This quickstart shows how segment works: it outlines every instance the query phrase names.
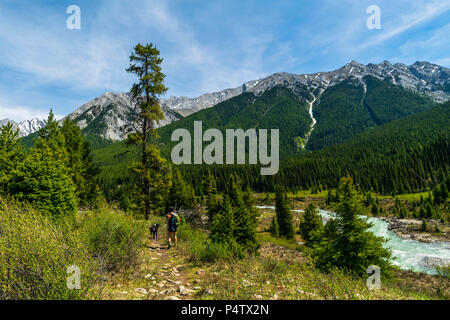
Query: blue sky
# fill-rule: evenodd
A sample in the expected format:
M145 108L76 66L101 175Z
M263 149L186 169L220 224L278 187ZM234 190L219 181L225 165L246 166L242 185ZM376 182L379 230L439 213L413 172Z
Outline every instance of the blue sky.
M119 92L129 91L134 78L125 72L132 47L137 43L153 42L159 48L164 59L163 68L169 90L166 96L183 96L194 97L204 93L238 86L246 81L261 78L276 72L307 73L333 70L354 59L365 64L371 62L378 63L385 60L410 64L418 60L425 60L450 68L450 0L407 1L403 0L336 1L310 0L275 1L195 0L175 1L132 0L128 1L114 0L0 0L0 119L9 118L18 121L35 117L44 118L51 107L59 117L68 114L84 103L108 91ZM66 26L68 5L78 5L81 9L81 30L69 30ZM367 29L366 22L369 15L366 11L370 5L378 5L381 10L381 29Z

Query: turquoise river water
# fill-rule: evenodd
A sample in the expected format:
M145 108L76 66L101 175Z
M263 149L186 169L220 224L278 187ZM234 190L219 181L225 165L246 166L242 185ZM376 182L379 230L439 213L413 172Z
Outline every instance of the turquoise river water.
M428 273L431 274L437 274L436 270L430 262L435 261L446 263L450 263L450 242L446 242L426 243L410 239L403 239L399 237L394 233L388 229L388 223L378 218L371 217L367 218L373 225L370 230L377 236L381 236L387 239L385 246L390 248L395 259L391 262L402 269ZM334 213L323 210L319 210L322 217L325 222L332 217ZM273 210L276 208L272 206L257 206L261 209L269 209ZM304 212L301 210L292 210L295 212Z

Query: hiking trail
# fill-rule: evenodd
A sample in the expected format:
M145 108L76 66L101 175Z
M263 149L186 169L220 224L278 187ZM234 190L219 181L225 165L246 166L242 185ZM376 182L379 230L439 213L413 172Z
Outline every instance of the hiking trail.
M200 285L202 275L205 271L193 267L176 247L167 250L167 241L165 235L160 235L158 241L152 240L147 236L144 242L144 246L139 253L138 264L126 270L108 277L106 285L104 289L103 296L108 299L119 300L191 300L196 299L196 294L206 291Z

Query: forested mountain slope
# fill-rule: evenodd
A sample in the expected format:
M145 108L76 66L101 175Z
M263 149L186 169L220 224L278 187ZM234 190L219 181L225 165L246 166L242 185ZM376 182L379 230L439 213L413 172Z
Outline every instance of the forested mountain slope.
M285 87L277 86L267 91L259 97L249 92L245 93L221 103L211 108L200 111L169 125L159 129L160 141L164 145L163 152L166 156L170 156L170 150L176 143L171 143L171 136L173 131L179 128L189 129L193 138L193 129L194 121L202 121L204 131L210 128L216 128L221 130L224 134L226 129L241 129L246 130L250 128L263 129L280 129L280 152L283 154L295 154L297 151L297 146L296 139L304 137L309 129L312 121L309 115L307 100L312 98L309 94L306 87L298 85L294 91Z
M327 89L320 97L314 108L317 124L309 140L308 149L315 150L342 142L366 130L403 117L425 110L433 105L432 99L395 85L386 80L380 80L371 76L366 76L362 80L351 78Z
M259 176L259 169L255 166L199 166L195 167L189 166L185 173L193 182L193 186L197 186L204 171L209 169L218 177L225 177L232 171L238 171L240 177L256 191L272 191L275 185L280 184L291 190L307 189L314 187L332 188L336 187L340 177L349 174L361 188L382 193L402 193L428 190L433 185L440 182L444 175L448 175L450 160L450 102L433 107L423 112L403 118L364 132L345 142L295 157L283 160L277 175L273 176Z
M422 112L385 124L364 132L343 143L327 147L321 150L311 151L281 161L280 170L276 176L261 176L258 166L243 165L239 166L219 166L193 165L181 166L184 175L191 181L197 192L201 192L201 179L206 170L211 170L219 180L228 177L231 172L238 172L241 178L256 191L272 191L276 184L284 185L289 190L309 189L313 187L334 188L343 175L350 174L363 189L377 191L383 193L400 193L426 190L445 173L449 171L450 106L450 102L432 107ZM123 143L116 143L106 147L95 150L96 159L103 169L101 177L104 188L109 197L116 198L127 190L128 176L127 167L133 158L132 149L127 149Z

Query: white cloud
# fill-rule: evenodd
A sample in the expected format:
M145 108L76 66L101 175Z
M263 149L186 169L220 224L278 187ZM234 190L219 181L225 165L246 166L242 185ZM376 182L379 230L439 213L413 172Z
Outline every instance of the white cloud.
M26 120L30 120L36 118L42 120L47 119L50 110L40 110L33 108L22 106L9 105L4 103L0 100L0 120L5 119L5 118L11 120L18 122ZM57 114L55 114L56 119L62 119L64 116Z
M81 5L82 15L82 30L70 31L65 28L64 11L51 13L52 6L31 7L25 12L0 4L0 67L4 67L12 74L24 74L25 82L16 81L0 86L1 98L9 97L8 103L0 101L0 118L27 119L37 116L45 118L49 110L35 110L22 105L59 106L58 113L69 112L76 106L69 102L71 94L79 101L87 95L90 99L100 91L125 91L130 88L133 77L124 73L133 44L151 42L156 43L164 58L163 72L167 74L166 82L170 88L169 95L185 95L190 97L239 85L246 81L260 78L279 71L296 72L326 71L342 62L350 59L371 61L379 55L380 60L390 58L381 45L374 47L450 9L450 0L409 2L385 1L381 5L383 30L368 33L365 24L366 14L365 5L351 1L338 2L329 0L305 8L308 12L298 12L303 21L284 23L285 11L277 11L278 5L245 17L242 12L233 13L224 10L228 6L218 2L200 6L191 12L182 12L176 3L152 0L114 1L103 0L91 5ZM415 36L394 54L408 59L422 46L430 49L437 56L428 56L448 65L448 58L441 57L446 47L429 41L420 43ZM206 20L213 30L201 30L197 26ZM442 35L436 35L435 42L442 41ZM214 38L216 30L220 36Z
M247 81L267 76L265 70L275 67L275 64L269 65L267 60L274 59L278 65L289 62L289 58L287 45L283 45L276 50L276 56L271 57L266 55L268 46L275 45L273 37L268 31L254 34L254 30L246 30L246 24L228 26L228 34L237 35L233 39L233 43L221 44L220 38L215 41L200 41L193 25L184 21L183 17L173 13L167 3L159 1L135 1L134 14L140 19L139 24L148 29L150 33L155 33L163 35L165 44L171 48L163 52L164 60L163 71L167 73L167 82L175 84L178 88L177 92L169 92L170 94L194 96L209 92L221 90L232 87L236 87ZM118 6L114 11L121 11ZM196 18L202 20L200 15Z
M16 71L26 73L36 78L37 84L45 84L62 82L73 88L78 89L106 88L110 90L117 90L122 89L124 82L124 68L128 57L127 46L113 37L105 37L100 33L90 33L86 30L72 31L66 29L64 24L59 25L61 16L55 16L48 12L45 13L46 19L45 23L38 22L39 14L36 14L36 20L24 18L18 23L15 15L2 10L0 14L0 40L2 47L0 54L0 64Z

